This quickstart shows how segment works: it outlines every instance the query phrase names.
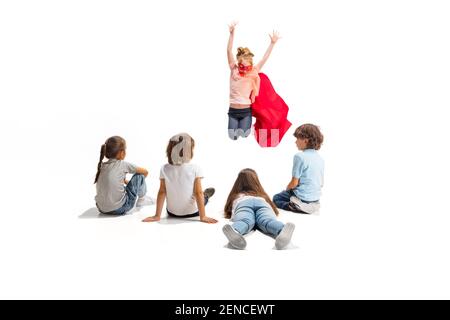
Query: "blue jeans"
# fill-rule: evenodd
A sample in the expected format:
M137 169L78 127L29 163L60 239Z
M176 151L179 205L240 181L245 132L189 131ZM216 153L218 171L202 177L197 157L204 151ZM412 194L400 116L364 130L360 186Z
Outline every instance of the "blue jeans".
M176 215L172 213L168 210L167 209L168 216L178 218L186 218L197 217L199 216L199 212L198 211L195 213L187 215L182 216ZM209 200L209 198L205 196L204 199L204 205L206 206Z
M268 235L276 237L284 227L284 224L278 220L271 206L265 201L261 199L251 198L239 202L231 219L233 228L242 235L245 235L255 228Z
M289 206L291 196L296 196L293 190L285 190L273 196L273 201L277 207L278 208L288 211L292 211L291 210ZM309 203L318 202L316 201L312 201L314 202L302 200L301 201L305 203Z
M144 175L140 174L134 174L127 185L125 189L126 193L125 198L125 202L122 207L114 211L105 213L103 214L118 215L124 215L133 208L138 198L144 197L147 191Z
M277 207L278 208L285 210L290 211L289 206L291 196L295 196L293 190L286 190L288 191L283 191L275 195L274 194L273 201Z
M252 113L251 108L240 109L230 108L228 114L229 116L228 131L230 139L237 140L239 136L245 138L249 136L251 132L252 118Z

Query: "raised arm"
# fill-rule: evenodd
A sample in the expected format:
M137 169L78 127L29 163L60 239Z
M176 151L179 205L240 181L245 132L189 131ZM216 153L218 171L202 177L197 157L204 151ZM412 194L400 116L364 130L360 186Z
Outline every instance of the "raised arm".
M227 48L228 64L229 62L230 69L234 68L236 62L234 58L232 50L233 50L234 33L237 22L232 22L229 26L229 28L230 34Z
M261 70L264 65L268 59L277 41L281 38L279 33L277 31L273 31L273 33L268 35L270 36L271 42L262 59L257 65L258 70Z

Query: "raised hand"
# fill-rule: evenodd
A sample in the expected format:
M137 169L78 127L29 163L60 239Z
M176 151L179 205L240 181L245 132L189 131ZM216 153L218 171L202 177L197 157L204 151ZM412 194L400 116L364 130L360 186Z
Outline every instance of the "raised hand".
M280 33L277 31L275 30L274 29L272 34L269 34L270 40L271 38L271 43L275 44L279 39L281 39Z
M234 34L235 28L238 23L237 21L233 21L229 26L229 30L231 34Z

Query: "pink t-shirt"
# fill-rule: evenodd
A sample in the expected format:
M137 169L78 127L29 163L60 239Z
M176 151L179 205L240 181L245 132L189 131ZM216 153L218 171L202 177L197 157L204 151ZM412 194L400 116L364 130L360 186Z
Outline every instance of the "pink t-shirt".
M252 95L254 99L254 97L258 95L259 91L259 85L260 79L258 74L258 70L254 65L253 69L244 76L240 76L238 65L233 65L235 66L231 69L230 80L230 104L237 104L248 105L252 104Z

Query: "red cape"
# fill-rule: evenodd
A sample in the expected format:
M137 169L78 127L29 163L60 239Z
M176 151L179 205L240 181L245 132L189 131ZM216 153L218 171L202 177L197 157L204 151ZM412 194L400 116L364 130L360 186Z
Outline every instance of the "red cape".
M276 147L292 124L287 119L289 108L282 98L276 93L268 77L264 73L259 73L260 79L260 89L259 94L252 105L252 111L253 115L256 119L254 126L256 139L261 147Z

